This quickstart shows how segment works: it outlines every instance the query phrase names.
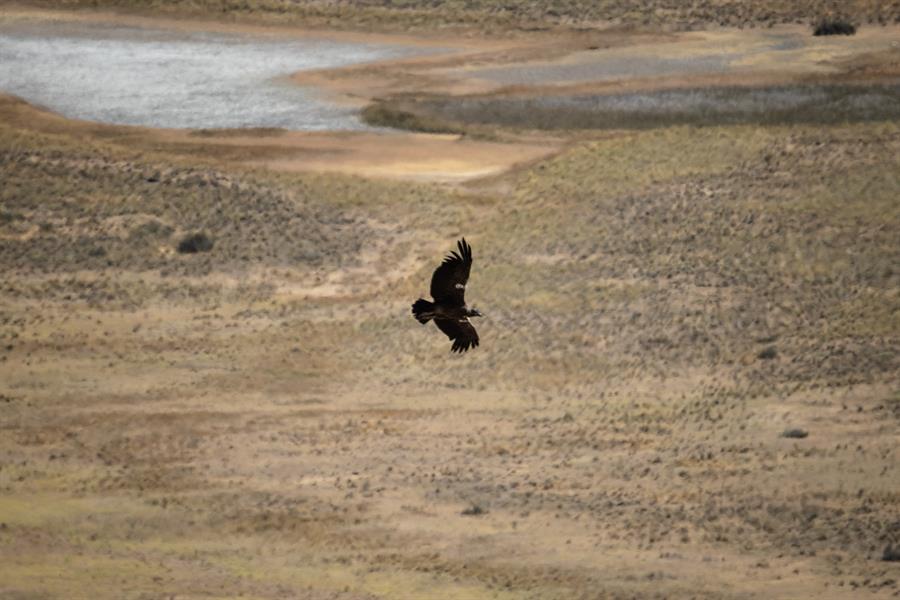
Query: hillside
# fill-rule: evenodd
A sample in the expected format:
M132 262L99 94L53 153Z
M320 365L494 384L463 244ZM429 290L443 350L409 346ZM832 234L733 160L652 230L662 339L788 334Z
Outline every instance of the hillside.
M534 0L477 0L434 2L414 0L178 0L163 2L156 0L65 0L58 2L32 0L27 4L52 8L81 8L138 11L156 14L179 13L207 18L211 16L319 26L342 29L439 29L457 27L503 31L512 29L581 28L612 24L641 27L688 29L716 27L765 27L782 23L814 23L828 16L845 17L862 24L887 24L900 22L900 8L896 3L879 0L769 0L750 2L743 0L569 0L558 2L538 2Z
M337 134L330 141L272 130L168 132L68 120L5 95L0 100L0 598L298 598L306 600L660 598L900 598L900 244L900 123L889 117L847 121L689 125L546 132L494 128L459 135ZM479 348L457 356L437 329L414 322L409 305L426 292L433 268L463 235L476 257L466 296L482 313ZM473 176L471 165L504 154L488 175ZM434 155L424 168L409 169L417 151ZM396 151L406 162L377 161Z
M816 594L838 598L859 586L888 598L897 581L880 554L896 538L898 374L898 187L900 132L894 123L816 128L680 128L624 134L577 144L556 158L494 181L462 188L360 179L341 175L279 175L143 154L109 142L33 131L2 125L2 293L3 495L5 590L36 590L63 598L72 585L96 597L220 588L265 597L354 598L403 595L567 598L608 594L731 597L753 589L766 598ZM410 318L407 305L424 291L434 262L464 233L477 255L469 294L489 318L480 323L483 347L462 357L450 357L445 339ZM180 254L174 250L183 233L206 231L216 243L208 253ZM809 433L801 440L781 436L794 427Z

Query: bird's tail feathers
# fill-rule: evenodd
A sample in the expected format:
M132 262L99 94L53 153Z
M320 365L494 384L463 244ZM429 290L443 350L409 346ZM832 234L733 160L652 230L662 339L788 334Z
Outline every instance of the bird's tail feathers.
M412 312L415 317L420 323L424 324L434 317L434 304L421 298L412 305Z

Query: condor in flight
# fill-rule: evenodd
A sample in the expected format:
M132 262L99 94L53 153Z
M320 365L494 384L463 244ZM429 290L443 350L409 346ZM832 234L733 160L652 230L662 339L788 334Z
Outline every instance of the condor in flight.
M453 341L451 351L461 353L479 345L478 335L469 318L482 316L478 310L467 308L464 298L465 289L472 263L472 254L470 245L463 239L457 243L458 251L453 251L448 255L434 272L431 282L430 292L435 302L419 299L412 306L413 315L422 325L433 319L437 327Z

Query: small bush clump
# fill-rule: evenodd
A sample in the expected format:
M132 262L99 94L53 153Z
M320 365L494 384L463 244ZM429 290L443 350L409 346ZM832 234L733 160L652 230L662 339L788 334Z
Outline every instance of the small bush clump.
M19 213L8 211L0 207L0 224L5 224L10 223L17 220L23 220L24 216Z
M883 553L882 560L890 562L900 562L900 546L896 547L895 548L892 544L888 544Z
M210 251L213 247L213 240L206 234L202 232L197 232L188 235L181 240L177 247L177 252L184 254L190 254Z
M856 32L856 26L846 20L838 18L836 19L824 19L817 24L814 30L814 36L843 35L854 35Z
M148 239L168 238L174 231L172 227L158 220L155 219L141 224L133 228L129 234L129 239L133 241Z
M777 357L777 350L775 346L769 346L761 350L757 355L757 357L762 360L771 360Z
M807 438L809 434L808 431L798 428L791 428L786 430L782 433L782 437L786 438L801 439Z
M443 134L442 133L462 133L446 123L405 110L396 106L390 106L385 103L377 102L364 108L361 115L364 122L370 125L378 127L386 127L417 132Z

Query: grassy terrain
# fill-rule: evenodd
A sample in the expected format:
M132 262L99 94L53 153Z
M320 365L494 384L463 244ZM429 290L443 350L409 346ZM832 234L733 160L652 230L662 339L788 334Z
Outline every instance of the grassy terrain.
M574 143L562 155L495 180L462 187L380 181L337 175L285 175L237 168L226 155L148 146L127 130L7 118L0 121L0 393L4 416L0 424L0 595L12 598L190 596L284 598L852 597L897 597L900 577L881 551L900 537L897 402L900 345L900 128L895 121L826 125L675 127L611 134ZM460 234L472 241L476 259L468 294L488 318L478 323L483 346L454 357L439 332L413 322L408 305L426 289L431 270ZM179 254L179 240L201 230L216 241L209 252ZM809 432L802 440L781 437L788 427Z
M381 100L363 111L362 116L370 124L419 131L477 131L492 127L547 130L614 129L641 129L683 125L726 125L730 124L783 125L795 123L826 124L895 120L900 119L900 85L861 86L832 84L761 87L731 87L701 88L612 95L536 95L532 97L514 97L492 96L400 98Z
M846 17L857 23L883 24L900 22L900 8L895 3L876 0L855 0L848 2L833 0L805 0L798 2L771 0L748 2L741 0L653 0L605 0L601 1L569 0L562 2L535 2L531 0L478 0L435 2L416 0L356 0L352 1L296 0L66 0L60 2L44 2L33 0L30 4L55 8L108 8L143 11L188 13L203 16L216 15L241 19L251 19L285 23L302 23L333 28L400 29L432 29L458 26L482 29L581 27L610 22L636 26L667 26L679 28L702 28L710 26L765 26L781 23L816 23L825 16Z

